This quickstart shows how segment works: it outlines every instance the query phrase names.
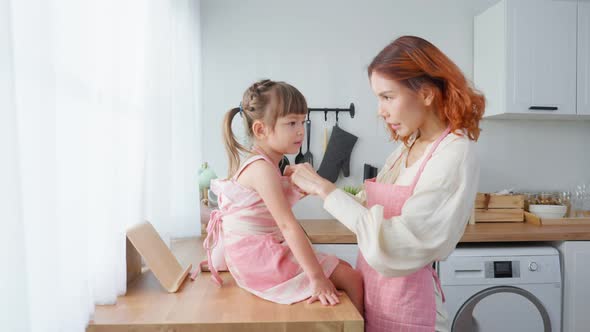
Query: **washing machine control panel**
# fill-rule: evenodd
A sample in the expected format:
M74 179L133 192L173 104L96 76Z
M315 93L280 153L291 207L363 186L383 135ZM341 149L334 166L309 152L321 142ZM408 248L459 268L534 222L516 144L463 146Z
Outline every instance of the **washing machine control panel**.
M520 278L520 261L514 260L513 261L507 260L500 260L496 261L485 261L485 278Z
M515 285L525 283L531 284L548 283L561 283L561 273L558 254L542 254L533 255L529 252L519 253L519 248L511 249L509 253L515 252L513 255L491 255L483 251L482 256L477 256L470 251L464 250L458 250L458 254L451 255L447 260L447 264L440 264L439 273L445 285L472 285L508 283Z

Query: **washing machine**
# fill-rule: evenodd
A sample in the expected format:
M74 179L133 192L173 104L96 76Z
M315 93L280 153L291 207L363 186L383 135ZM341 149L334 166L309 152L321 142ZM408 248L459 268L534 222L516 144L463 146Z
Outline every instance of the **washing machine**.
M511 332L520 332L561 331L561 296L562 288L559 253L555 248L548 246L487 246L459 246L446 260L438 263L437 267L446 300L445 305L448 312L452 332Z

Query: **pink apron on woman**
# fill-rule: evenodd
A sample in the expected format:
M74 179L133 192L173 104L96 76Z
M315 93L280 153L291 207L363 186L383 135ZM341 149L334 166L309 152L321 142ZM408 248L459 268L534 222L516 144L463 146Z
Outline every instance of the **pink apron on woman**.
M278 303L289 304L301 301L310 297L313 291L310 280L298 263L286 242L276 222L262 199L255 190L240 185L236 179L249 164L262 159L272 164L281 178L284 193L291 207L303 196L290 182L288 177L282 176L279 169L262 151L256 150L259 154L248 159L231 179L223 180L212 180L210 189L218 196L219 210L213 211L207 228L208 234L204 242L204 246L207 252L209 268L213 279L219 286L223 283L215 267L223 266L212 261L212 251L221 250L228 268L238 286L264 299ZM330 276L340 261L337 257L320 253L315 253L326 277ZM219 245L222 238L223 248Z
M419 270L409 275L401 277L385 277L368 265L361 253L359 253L357 266L363 277L364 288L365 324L365 332L396 332L400 331L421 332L431 332L435 330L436 306L433 284L433 278L442 295L439 278L430 263ZM424 159L411 185L407 186L377 183L375 179L367 180L365 186L368 207L379 205L383 206L385 219L401 215L402 208L407 200L412 196L415 187L427 163L440 143L450 133L450 127L444 132L437 140Z

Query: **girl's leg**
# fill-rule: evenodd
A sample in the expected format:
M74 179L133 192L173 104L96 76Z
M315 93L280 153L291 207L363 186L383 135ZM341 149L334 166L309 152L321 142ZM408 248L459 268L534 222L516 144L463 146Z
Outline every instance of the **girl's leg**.
M341 260L330 277L330 279L334 284L336 288L345 291L350 299L361 315L364 315L363 298L363 285L361 273L354 269L347 263Z

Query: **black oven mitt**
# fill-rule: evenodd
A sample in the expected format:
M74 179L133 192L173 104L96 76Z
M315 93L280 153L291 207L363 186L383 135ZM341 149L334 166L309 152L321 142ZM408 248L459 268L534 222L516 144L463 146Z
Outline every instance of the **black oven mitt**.
M337 180L341 169L345 177L350 176L350 156L358 137L343 130L339 126L334 126L329 140L327 148L319 169L318 174L323 177L334 183Z

